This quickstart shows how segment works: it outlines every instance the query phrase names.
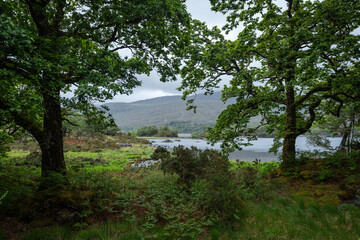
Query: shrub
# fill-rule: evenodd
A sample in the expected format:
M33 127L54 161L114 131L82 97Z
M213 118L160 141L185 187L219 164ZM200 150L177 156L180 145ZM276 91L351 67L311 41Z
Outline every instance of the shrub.
M242 199L242 183L235 181L234 174L230 170L230 164L228 158L222 155L217 151L208 149L201 153L200 156L202 162L206 163L202 178L207 187L205 193L200 201L208 214L217 215L220 221L231 221L238 220L245 215L245 205Z
M137 135L140 136L145 136L149 137L153 136L162 137L177 137L178 135L178 131L173 129L171 129L167 126L155 127L157 126L143 126L137 130Z
M144 126L140 128L137 131L137 135L140 136L153 136L158 133L158 130L156 126Z
M156 136L163 137L177 137L178 135L178 131L174 129L171 129L167 126L161 126L163 127L159 127L158 132L156 135Z
M222 155L218 151L207 149L202 151L193 146L191 149L179 146L174 148L173 156L162 161L160 166L164 173L178 174L178 183L186 189L199 204L208 216L215 216L219 220L231 220L238 219L244 214L244 203L241 198L241 185L234 181L234 176L230 169L230 164L228 158Z
M164 147L161 146L157 147L153 153L150 157L152 158L150 159L158 160L162 160L169 159L170 157L170 152Z
M196 180L197 177L202 175L204 171L204 167L205 163L201 161L200 156L201 151L195 147L193 147L190 149L180 145L180 146L174 148L173 157L171 157L162 161L160 166L161 170L165 173L176 174L179 176L178 183L181 185L185 185L188 190L191 186L192 182Z
M173 157L169 157L165 159L161 162L161 168L164 173L177 174L179 177L178 184L185 185L188 189L194 181L199 178L205 179L206 178L211 178L224 177L229 175L230 165L228 158L222 155L218 151L207 149L203 151L195 147L187 148L181 145L174 148Z

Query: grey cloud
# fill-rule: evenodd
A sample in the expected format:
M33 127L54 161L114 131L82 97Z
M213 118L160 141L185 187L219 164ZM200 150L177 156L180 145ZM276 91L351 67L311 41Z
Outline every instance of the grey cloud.
M193 18L206 22L210 27L217 26L221 28L226 22L226 16L220 13L216 13L212 11L211 10L211 5L209 0L188 0L187 3L187 7Z

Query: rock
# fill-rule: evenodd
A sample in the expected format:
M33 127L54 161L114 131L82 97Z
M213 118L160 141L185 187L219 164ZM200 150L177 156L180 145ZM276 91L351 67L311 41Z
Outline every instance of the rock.
M117 144L121 147L132 147L132 145L128 143L119 143Z

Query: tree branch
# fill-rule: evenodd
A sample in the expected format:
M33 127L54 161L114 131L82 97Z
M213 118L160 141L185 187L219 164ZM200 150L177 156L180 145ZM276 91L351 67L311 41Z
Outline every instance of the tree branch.
M311 90L306 94L292 104L294 104L294 106L298 106L299 105L305 101L311 96L316 93L319 92L329 91L331 88L329 87L320 86L316 87Z
M66 121L73 126L77 126L78 128L79 125L72 122L68 119L63 117L63 119L61 120Z
M322 100L320 99L314 103L309 106L309 111L310 117L306 122L305 126L303 128L299 128L297 129L297 133L300 135L306 133L311 127L315 119L316 115L315 110L320 104Z
M1 96L0 97L0 108L9 112L14 120L15 123L23 128L29 132L36 138L39 143L43 143L43 130L41 124L37 122L32 119L27 118L23 115L22 114L17 112L18 111L11 110L11 108L8 104L6 100Z

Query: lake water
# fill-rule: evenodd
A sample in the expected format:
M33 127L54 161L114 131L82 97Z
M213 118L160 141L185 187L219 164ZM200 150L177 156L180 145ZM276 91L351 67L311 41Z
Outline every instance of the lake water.
M252 161L256 159L260 159L262 161L274 161L278 160L278 156L268 152L268 150L271 146L273 142L273 138L258 138L258 140L252 142L252 146L243 147L243 151L236 151L230 154L229 158L232 160L238 159L242 161ZM171 140L171 142L166 142L165 139L147 139L155 146L163 146L171 149L176 146L181 145L188 147L194 146L200 149L204 149L208 148L213 149L220 150L221 143L217 143L212 146L204 140L200 139L189 139L191 138L175 139L170 138L167 140ZM299 136L296 143L296 147L298 151L305 151L324 150L324 149L307 144L305 136ZM338 146L342 138L329 138L332 147Z

